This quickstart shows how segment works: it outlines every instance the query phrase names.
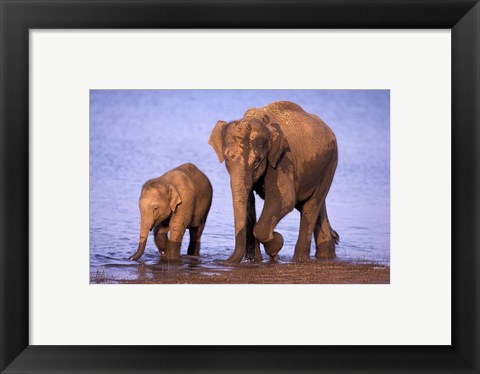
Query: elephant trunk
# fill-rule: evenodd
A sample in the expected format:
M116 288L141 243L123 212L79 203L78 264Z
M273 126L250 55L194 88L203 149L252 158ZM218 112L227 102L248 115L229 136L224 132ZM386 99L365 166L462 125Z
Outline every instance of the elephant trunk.
M149 232L152 225L149 225L142 220L141 226L140 229L140 237L139 241L138 248L135 254L130 257L129 256L129 260L133 260L135 261L139 259L143 254L145 249L148 237Z
M232 175L231 180L232 196L234 212L235 236L235 249L232 255L228 259L227 261L233 263L239 263L244 258L246 250L246 234L247 212L247 203L249 195L251 191L251 181L249 181L245 178L244 173L237 173Z

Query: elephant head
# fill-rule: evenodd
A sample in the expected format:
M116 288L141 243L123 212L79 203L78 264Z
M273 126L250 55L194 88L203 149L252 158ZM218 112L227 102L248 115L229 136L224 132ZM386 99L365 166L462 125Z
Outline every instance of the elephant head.
M250 194L255 183L261 179L269 168L276 168L285 151L289 149L287 140L279 125L271 122L268 116L264 114L263 118L248 117L228 123L223 121L218 121L209 138L209 143L215 151L220 162L225 161L226 167L230 175L234 213L235 233L235 251L227 261L231 262L240 262L245 255L246 241L247 206Z
M149 233L153 228L169 218L175 211L178 205L181 203L181 199L175 186L168 184L165 185L156 183L149 181L143 186L141 195L139 201L139 207L141 216L139 245L136 253L129 258L131 260L137 260L143 255Z

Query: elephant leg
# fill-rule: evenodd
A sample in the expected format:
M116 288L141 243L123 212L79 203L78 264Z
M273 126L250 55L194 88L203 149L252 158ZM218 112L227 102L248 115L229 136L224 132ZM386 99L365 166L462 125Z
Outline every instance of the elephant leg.
M157 248L161 256L165 252L167 248L168 238L167 234L168 232L168 226L161 226L157 228L156 228L154 232L154 240Z
M338 235L331 227L328 218L326 208L326 203L324 202L321 207L320 212L316 221L314 232L314 238L316 246L316 252L315 256L318 258L327 259L335 258L335 244L338 243Z
M287 214L293 210L295 205L295 192L293 180L289 174L277 170L269 176L272 179L265 180L266 187L264 208L254 229L254 235L256 239L264 245L265 252L272 258L276 257L283 246L284 241L282 235L274 230L279 221Z
M169 228L170 232L170 236L167 242L167 249L164 257L165 259L175 261L180 259L180 251L182 242L186 229L186 225L183 221L180 215L174 216L171 219Z
M246 253L245 258L249 261L261 261L263 258L261 254L258 240L254 237L254 229L256 222L255 198L253 191L251 191L249 196L247 208L246 247Z
M200 241L205 225L205 221L204 221L197 227L193 228L189 228L190 240L187 252L188 255L193 256L199 256L200 254Z
M265 252L272 258L276 257L283 246L284 241L282 235L274 230L280 220L289 212L293 209L293 203L291 209L282 209L281 204L267 204L267 199L266 201L262 213L254 229L255 238L264 245Z
M321 206L316 198L314 196L309 200L302 206L301 211L300 226L298 238L295 248L293 260L297 262L305 262L310 260L310 250L312 239L312 235L320 210Z
M325 222L329 227L328 219L326 215L326 210L325 199L332 183L334 174L336 167L336 162L333 162L324 169L323 174L323 179L318 188L309 200L304 203L301 209L301 217L299 234L295 249L294 256L294 261L310 261L310 250L313 231L320 215L326 217ZM322 224L320 223L320 228Z

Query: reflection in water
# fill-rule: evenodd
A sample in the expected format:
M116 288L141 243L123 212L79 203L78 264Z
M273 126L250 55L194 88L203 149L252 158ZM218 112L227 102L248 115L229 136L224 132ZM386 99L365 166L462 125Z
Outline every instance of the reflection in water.
M341 241L337 248L337 260L351 262L371 262L388 265L390 261L390 155L389 91L375 90L197 90L193 91L181 90L116 91L92 90L90 98L90 261L92 278L106 276L114 273L138 279L139 283L162 271L203 272L207 275L229 271L230 267L218 261L228 257L234 249L233 216L229 176L224 165L219 163L214 152L207 143L212 128L218 119L231 120L241 117L248 108L262 106L277 100L288 100L298 103L307 111L319 115L335 132L339 148L339 162L335 178L327 199L329 217L333 227L340 235ZM128 257L135 252L138 244L139 222L138 199L142 185L146 180L160 175L184 162L193 162L210 178L214 191L213 202L202 239L201 258L183 256L180 263L161 263L151 235L140 263L128 261ZM280 255L280 263L288 263L291 259L298 233L299 215L296 210L284 218L276 229L284 235L285 243ZM263 201L257 197L257 216L261 212ZM186 253L188 238L187 231L182 248L182 254ZM273 266L268 260L261 264L253 264L248 266Z

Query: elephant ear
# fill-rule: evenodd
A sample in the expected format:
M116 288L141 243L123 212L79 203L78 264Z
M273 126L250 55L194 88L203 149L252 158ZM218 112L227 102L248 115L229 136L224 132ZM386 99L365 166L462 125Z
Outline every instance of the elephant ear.
M275 169L280 159L284 152L289 151L289 147L288 142L283 132L280 127L277 123L271 123L266 125L266 126L270 133L269 149L268 156L268 161L270 165Z
M215 126L211 133L208 143L214 149L221 164L224 160L223 149L223 131L228 122L223 121L218 121Z
M169 197L169 204L172 211L173 212L175 212L177 207L182 201L175 186L171 185L173 184L169 184L167 185Z

